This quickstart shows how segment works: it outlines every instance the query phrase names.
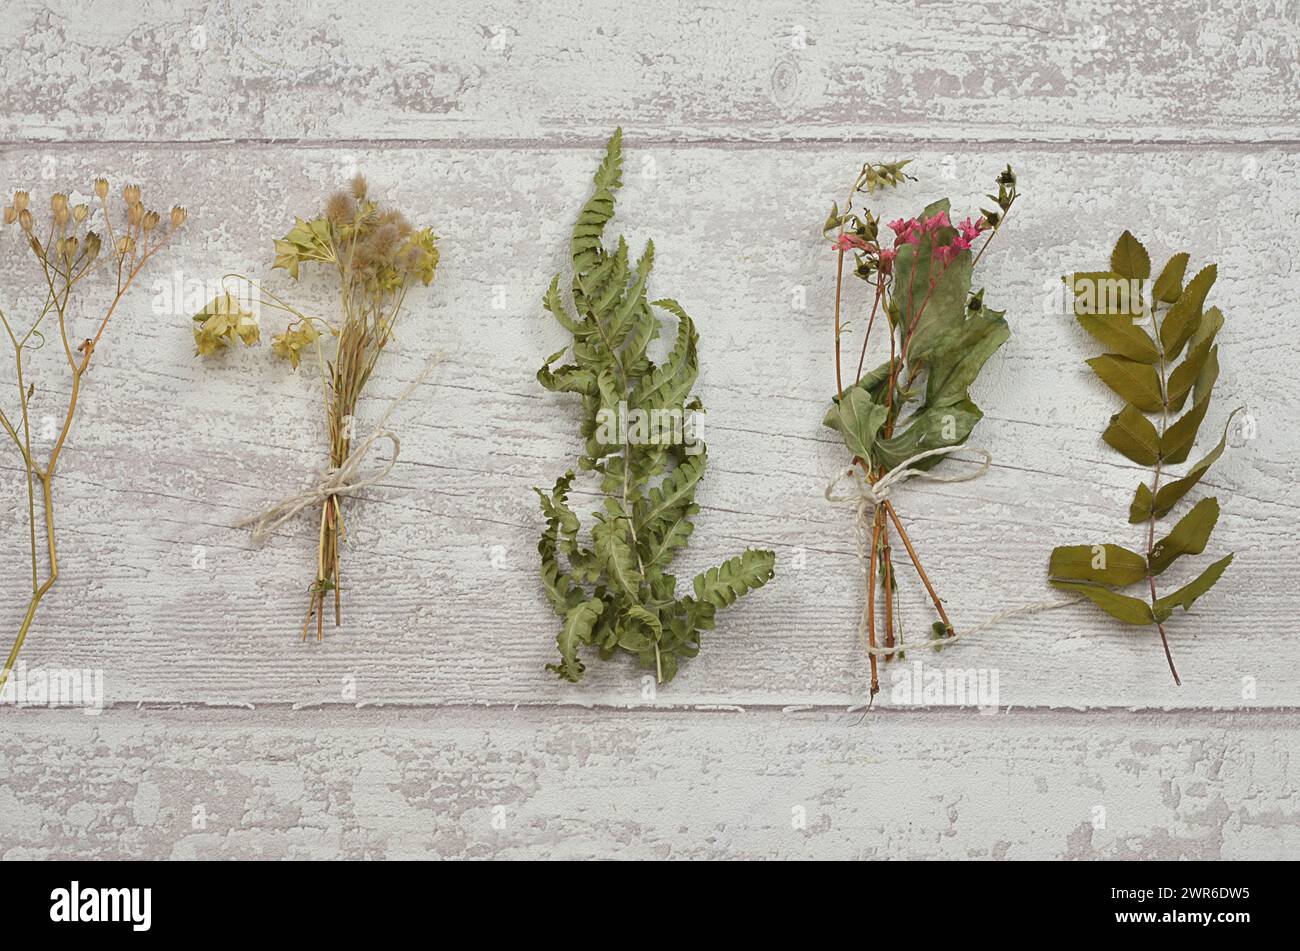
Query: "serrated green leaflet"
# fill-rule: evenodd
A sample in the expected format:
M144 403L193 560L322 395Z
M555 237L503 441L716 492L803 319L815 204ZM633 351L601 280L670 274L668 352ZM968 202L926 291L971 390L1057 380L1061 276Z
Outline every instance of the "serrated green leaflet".
M1150 257L1146 249L1127 229L1120 237L1111 254L1111 270L1126 278L1144 280L1150 277L1151 269Z
M1172 594L1159 597L1156 580L1183 558L1204 553L1221 513L1217 498L1202 499L1157 541L1156 526L1201 479L1225 449L1230 418L1216 447L1182 477L1171 479L1167 468L1186 462L1211 403L1211 393L1219 374L1219 348L1214 341L1225 320L1219 308L1204 305L1217 277L1217 265L1208 264L1183 285L1190 256L1175 253L1133 311L1146 315L1153 333L1116 321L1079 315L1080 323L1111 352L1087 361L1101 379L1127 402L1104 429L1103 440L1133 462L1153 468L1150 483L1139 483L1128 510L1129 523L1146 525L1146 555L1113 546L1062 546L1052 552L1048 580L1057 587L1078 592L1116 619L1131 625L1156 624L1174 683L1180 683L1164 626L1177 604L1187 609L1216 583L1233 557L1221 559ZM1111 271L1144 282L1150 275L1150 254L1130 232L1124 231L1111 256ZM1111 590L1144 581L1152 599L1148 602ZM1160 414L1158 427L1146 414ZM1182 412L1190 396L1191 407Z
M603 497L600 510L592 514L590 549L578 543L581 521L567 501L575 473L568 471L550 493L537 490L546 525L538 545L544 592L563 623L556 640L561 659L547 668L576 683L585 671L581 651L595 648L602 660L624 651L654 669L660 682L671 680L682 662L699 652L700 632L714 628L716 612L772 578L776 556L770 551L749 550L696 577L693 593L680 598L668 566L691 539L699 508L694 499L708 462L704 446L688 428L689 415L703 407L690 394L698 374L698 335L690 315L674 299L648 300L647 292L655 257L651 243L634 262L623 238L609 251L603 235L615 212L615 196L622 179L621 131L613 134L596 175L592 195L580 213L571 238L573 310L564 302L557 275L544 295L543 306L573 338L570 346L548 357L536 378L549 391L581 395L583 451L578 469L595 474ZM662 333L660 319L676 320L671 347L661 363L651 358L652 344ZM571 348L573 363L555 366Z

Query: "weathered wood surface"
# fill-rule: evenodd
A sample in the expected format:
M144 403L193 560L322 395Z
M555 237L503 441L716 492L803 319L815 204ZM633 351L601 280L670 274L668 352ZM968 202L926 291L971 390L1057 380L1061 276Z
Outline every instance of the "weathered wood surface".
M866 721L825 711L659 714L529 710L356 711L341 719L335 713L141 710L88 717L72 712L7 714L1 734L0 857L350 858L699 858L703 857L1181 859L1292 858L1300 851L1294 723L1291 717L1187 714L1176 724L1161 716L1112 715L1102 731L1092 715L1014 713L1008 716L945 714L874 714Z
M119 0L6 2L0 64L7 105L0 126L4 139L201 141L222 139L594 141L619 122L638 135L673 139L778 140L889 137L966 142L976 138L1201 142L1300 138L1295 102L1300 41L1300 11L1295 0L1060 3L1056 0L894 2L867 7L845 0L829 3L662 0L651 4L486 2L430 4L406 0L382 8L318 0L123 4Z
M636 664L597 665L581 688L554 682L540 668L552 658L555 621L538 588L534 547L541 520L530 485L548 485L571 464L577 447L575 406L537 386L532 373L564 338L537 300L565 254L567 227L597 156L572 150L375 150L343 156L333 150L242 146L129 156L118 149L59 152L59 179L83 182L98 169L129 168L159 196L182 196L192 208L185 238L153 277L194 297L179 310L151 286L134 298L98 355L63 473L64 575L24 655L29 664L105 667L110 701L332 702L350 677L364 702L636 702L641 689ZM1124 515L1139 473L1099 441L1115 400L1082 363L1094 344L1047 304L1062 272L1103 261L1118 222L1160 222L1143 233L1157 256L1182 247L1221 266L1215 297L1226 308L1221 382L1205 431L1207 447L1233 406L1246 405L1258 433L1228 451L1208 479L1225 508L1212 550L1239 553L1225 584L1170 626L1187 685L1174 689L1153 635L1117 627L1083 606L1008 624L942 657L945 663L999 668L1006 703L1055 706L1244 706L1300 704L1300 645L1280 633L1297 610L1295 364L1300 344L1290 328L1297 287L1292 250L1277 244L1278 194L1292 188L1298 157L1289 151L1205 150L1171 156L1147 150L1084 156L985 148L946 180L942 152L918 151L916 195L948 192L964 207L1005 159L1020 167L1025 195L982 277L994 305L1007 308L1015 332L975 391L987 414L974 436L997 460L986 478L954 486L909 484L896 501L958 625L976 625L1002 606L1051 597L1043 581L1049 547L1068 541L1139 541ZM669 690L677 703L855 703L863 687L864 661L855 644L860 585L849 514L822 497L844 454L819 421L834 381L829 352L834 260L817 238L819 222L859 150L648 148L628 142L630 170L618 220L635 245L653 236L658 250L655 292L678 297L700 322L711 464L685 577L748 544L776 548L778 580L733 609ZM268 242L353 157L382 188L444 233L444 263L434 287L413 297L408 321L376 380L362 425L441 347L452 357L399 414L403 458L387 484L356 506L345 567L345 627L320 645L296 642L314 550L312 519L299 519L258 552L232 521L308 480L324 458L313 378L272 361L266 345L203 366L192 356L188 315L203 302L202 283L229 271L250 272L284 292L285 277L268 273ZM931 619L915 577L903 574L908 618L919 632ZM60 403L60 383L38 378L38 407ZM323 281L299 292L308 305L330 306ZM6 534L21 511L11 477ZM23 152L7 149L3 164L22 174Z
M1290 629L1300 606L1297 266L1297 3L1062 4L1026 1L982 7L940 2L861 6L655 4L640 10L494 3L387 9L382 19L343 4L8 4L0 52L0 186L87 188L95 175L140 181L148 200L190 207L185 235L119 314L91 373L59 483L63 575L21 657L27 667L103 670L105 714L0 709L0 855L672 855L1268 857L1300 855L1290 758L1297 746L1300 646ZM1223 374L1199 445L1207 449L1234 406L1250 417L1205 483L1224 506L1210 552L1238 553L1225 582L1170 628L1185 687L1172 686L1156 641L1079 606L1007 624L940 655L912 652L929 670L997 673L1002 716L915 711L886 688L866 725L842 711L864 700L866 662L855 642L861 592L849 514L822 497L844 454L819 421L833 386L829 318L834 272L818 226L863 159L913 156L921 182L880 204L898 213L942 193L971 210L995 171L1012 161L1026 194L979 279L1014 329L974 391L986 415L972 442L993 452L993 471L974 483L906 486L896 500L958 627L971 627L1005 606L1051 597L1043 582L1048 550L1060 542L1139 542L1123 518L1138 474L1098 439L1116 401L1081 362L1095 347L1051 302L1060 273L1101 263L1120 229L1131 226L1160 260L1177 249L1219 263ZM593 664L580 688L550 677L555 622L536 581L537 485L550 485L577 452L575 406L540 389L532 374L565 338L539 306L609 128L624 124L628 173L616 225L634 244L656 241L655 291L680 298L700 324L710 470L683 579L750 544L777 549L778 579L731 610L672 684L655 692L634 663ZM304 518L257 551L232 521L308 480L324 460L316 390L260 349L201 366L192 355L187 319L228 270L291 289L269 264L269 242L356 168L443 237L443 263L374 380L362 427L442 348L451 356L397 417L403 457L390 477L353 506L343 627L320 644L298 642L314 534ZM0 591L13 629L23 577L23 499L13 457L0 457ZM21 314L31 272L10 228L0 232L0 307ZM52 349L37 356L37 433L62 409L68 384ZM903 572L904 604L913 633L931 618L916 578ZM650 808L612 796L643 770ZM304 307L329 308L326 284L292 289ZM218 796L207 831L190 828L192 806ZM0 359L0 398L12 404L12 370ZM791 809L806 804L807 831L790 829Z

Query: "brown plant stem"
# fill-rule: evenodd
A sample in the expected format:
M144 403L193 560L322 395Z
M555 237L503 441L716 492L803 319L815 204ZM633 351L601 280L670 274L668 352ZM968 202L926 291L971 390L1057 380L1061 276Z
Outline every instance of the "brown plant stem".
M933 585L923 567L908 536L891 503L886 499L882 505L898 532L899 536L929 595L950 637L954 634L954 628Z
M870 648L869 657L871 676L870 694L873 698L879 690L878 671L878 661L875 649L877 645L876 630L875 594L877 566L877 547L881 528L882 516L878 506L873 514L873 527L870 552L867 600L869 643Z
M1159 488L1163 458L1157 453L1151 490L1152 500L1152 510L1147 533L1147 576L1151 597L1153 619L1158 598L1155 578L1150 566L1154 551L1156 522L1155 498ZM1167 427L1169 405L1166 369L1166 358L1156 313L1156 306L1153 299L1150 305L1153 330L1153 339L1159 355L1158 363L1161 398L1161 415L1160 438L1158 445L1162 444ZM1181 687L1181 682L1174 663L1163 622L1156 620L1164 653L1175 684Z

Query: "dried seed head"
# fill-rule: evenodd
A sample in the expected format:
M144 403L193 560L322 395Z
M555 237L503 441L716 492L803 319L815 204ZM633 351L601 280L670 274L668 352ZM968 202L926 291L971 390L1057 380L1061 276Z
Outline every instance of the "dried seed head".
M351 191L354 198L360 201L365 199L368 187L367 182L364 176L358 173L353 178L350 184Z
M19 212L26 210L29 205L29 197L27 191L17 191L14 196L13 203L13 207Z
M89 213L89 206L83 203L75 206L72 209L74 221L78 223L85 221Z
M51 209L56 215L61 211L66 211L68 208L68 199L66 194L62 193L55 193L51 195Z
M14 223L17 219L18 214L16 210L12 205L9 205L4 208L4 221L6 225Z
M351 224L356 214L356 203L351 195L343 191L339 191L330 196L326 204L326 215L330 222L336 226Z
M140 189L138 185L128 185L124 187L122 192L123 198L129 207L133 207L139 204L140 200Z
M124 235L118 238L116 245L116 250L119 255L125 255L134 251L135 247L135 242L133 238Z
M18 219L20 224L24 231L30 234L33 227L33 219L29 210L25 207L19 210Z
M175 206L171 209L170 220L172 228L178 228L182 226L186 220L187 214L185 208L181 206Z
M94 190L97 197L102 200L106 199L109 191L109 184L107 180L101 177L96 180L94 184Z
M91 231L87 233L85 240L85 254L88 261L92 261L98 256L101 246L101 240L96 232Z
M141 224L144 216L144 210L142 205L137 202L128 206L127 215L128 221L131 226L137 226Z
M146 233L154 230L160 222L160 217L157 212L151 210L144 215L142 222L142 228Z

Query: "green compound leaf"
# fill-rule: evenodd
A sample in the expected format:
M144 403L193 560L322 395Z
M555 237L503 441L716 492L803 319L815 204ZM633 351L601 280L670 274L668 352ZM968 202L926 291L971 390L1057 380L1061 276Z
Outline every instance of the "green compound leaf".
M621 653L634 655L666 682L700 648L700 631L713 629L716 612L773 576L772 552L749 552L704 575L703 596L676 597L676 579L665 569L689 543L700 508L694 498L707 466L707 452L690 427L690 415L704 410L691 392L699 373L698 336L693 319L671 298L650 301L647 295L656 256L651 242L635 261L621 236L608 248L605 241L622 175L621 133L614 132L594 179L592 195L583 207L572 232L572 308L565 302L558 274L543 297L543 306L572 338L569 345L548 357L536 378L552 392L576 394L583 410L579 430L584 448L576 467L598 481L601 502L590 518L590 547L581 544L582 522L569 501L575 471L565 472L551 492L537 491L546 525L538 544L543 590L563 624L556 640L561 659L547 668L576 683L586 671L580 655L588 650L607 660ZM660 361L653 345L673 319L676 326L667 355ZM572 363L557 365L571 349Z
M1185 252L1173 255L1152 284L1148 300L1124 300L1125 285L1114 276L1141 283L1150 277L1150 258L1140 242L1125 230L1111 256L1111 272L1074 274L1075 314L1087 331L1110 352L1087 361L1097 375L1128 402L1109 422L1102 439L1128 459L1156 471L1137 486L1127 514L1131 524L1145 524L1147 537L1154 538L1159 524L1205 475L1225 450L1231 416L1217 445L1179 479L1164 469L1187 461L1210 404L1213 387L1218 380L1220 348L1215 343L1225 319L1219 308L1204 306L1217 277L1217 266L1209 263L1184 284L1190 257ZM1064 546L1053 551L1049 565L1050 584L1084 595L1117 620L1136 626L1158 624L1168 654L1164 625L1178 604L1187 609L1215 584L1232 559L1230 555L1214 563L1194 581L1161 598L1156 581L1180 558L1204 553L1221 513L1216 498L1200 500L1144 555L1115 546ZM1120 594L1112 588L1148 581L1152 602ZM1092 314L1139 314L1152 325L1153 337L1125 319ZM1146 413L1161 413L1161 427L1158 431Z

